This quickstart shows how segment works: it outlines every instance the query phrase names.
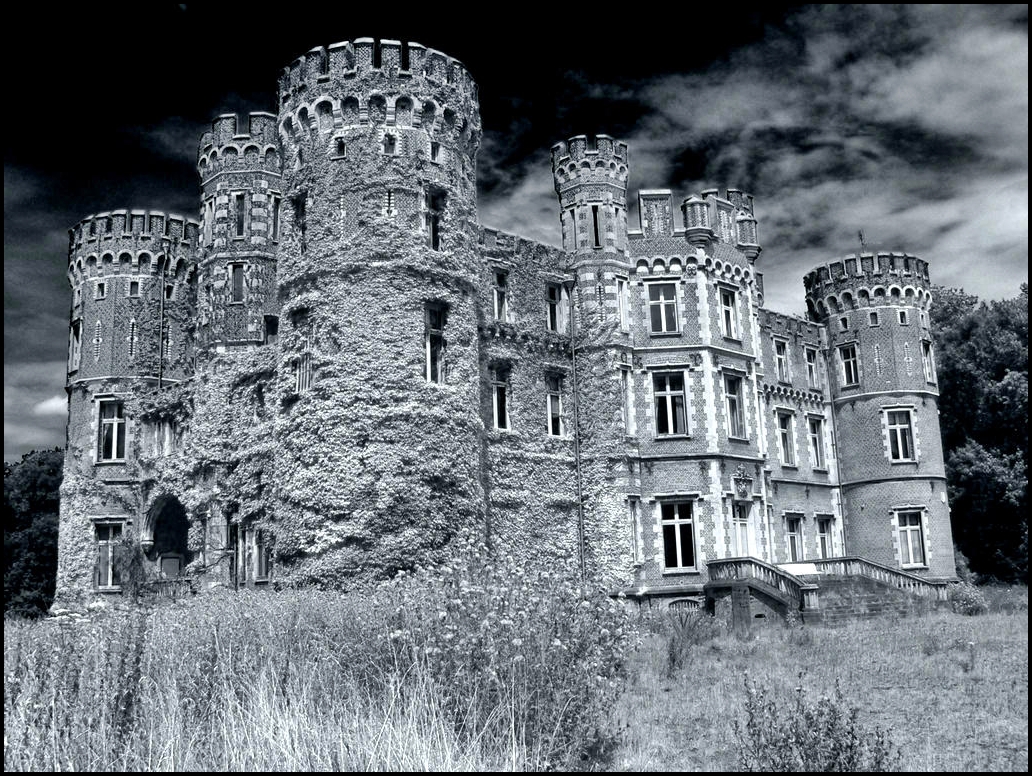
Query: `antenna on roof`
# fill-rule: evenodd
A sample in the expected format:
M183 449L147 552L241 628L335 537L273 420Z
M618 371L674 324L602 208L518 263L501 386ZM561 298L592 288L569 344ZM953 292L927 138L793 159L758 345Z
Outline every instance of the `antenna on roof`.
M860 244L861 252L866 252L867 248L863 231L859 229L858 235Z

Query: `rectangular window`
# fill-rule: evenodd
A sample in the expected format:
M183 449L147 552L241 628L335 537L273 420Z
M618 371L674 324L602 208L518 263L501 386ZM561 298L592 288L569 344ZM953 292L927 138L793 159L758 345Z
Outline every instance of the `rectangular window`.
M790 383L788 348L788 343L781 340L774 340L776 369L778 382Z
M639 564L642 562L641 554L639 550L638 537L639 532L638 523L638 513L639 503L637 498L628 498L628 509L630 533L632 563Z
M101 589L119 589L121 584L115 557L115 550L121 539L123 524L110 522L98 522L94 525L98 551L97 562L95 569L95 585Z
M617 278L616 283L619 323L622 331L628 331L630 328L630 308L629 285L628 280L621 278Z
M724 375L724 383L725 405L727 419L728 437L746 439L746 432L745 428L742 389L742 378L737 376Z
M136 280L130 280L128 286L128 293L129 297L140 297L140 282Z
M446 193L442 190L432 188L425 193L425 222L428 245L432 250L437 251L441 250L441 226L446 204Z
M280 224L280 217L281 197L274 194L271 198L271 229L270 238L274 241L279 240Z
M678 333L676 290L676 283L650 283L649 288L649 302L651 322L651 333L656 334Z
M663 535L665 569L696 570L696 558L694 536L693 501L661 503L661 520Z
M299 356L294 359L292 363L292 367L294 384L294 393L300 394L308 390L311 386L313 382L313 368L309 343L306 338L302 346L302 351Z
M634 396L634 389L633 374L630 368L620 368L621 382L622 404L622 413L625 431L626 435L636 435L636 422Z
M823 559L832 557L833 553L832 530L833 518L817 516L818 540L818 547L819 557Z
M855 344L841 345L838 350L842 369L842 376L843 386L849 386L856 385L860 383L857 349Z
M549 331L558 332L564 329L564 306L562 302L563 297L562 288L559 284L548 284L546 288L546 327Z
M909 409L887 411L887 429L889 437L889 443L890 459L895 462L916 460L913 442L912 421L912 415Z
M244 236L245 232L246 217L245 206L245 193L239 192L234 194L235 220L235 236L240 237Z
M805 356L807 368L807 377L808 387L815 389L820 389L820 384L818 362L818 351L814 348L805 348Z
M869 311L869 322L870 326L875 327L880 325L879 314L877 311Z
M244 291L245 287L244 280L244 264L230 264L231 303L242 303L244 300Z
M739 339L738 326L737 291L721 288L720 293L722 331L724 337L735 339Z
M439 162L440 152L440 142L431 142L430 147L430 162Z
M593 248L602 248L599 217L599 205L592 205L593 237Z
M686 418L686 406L683 374L657 374L653 376L656 418L656 432L658 436L671 435L682 435L687 434Z
M841 331L848 331L848 317L843 316L839 320L839 326Z
M749 517L752 505L745 503L734 503L732 507L732 557L750 557L749 536Z
M124 406L122 400L101 400L99 407L99 415L100 419L97 456L99 462L121 461L125 460L126 436L126 421L124 415Z
M798 562L804 559L803 543L802 538L802 521L800 517L794 516L788 516L786 519L786 535L788 550L789 562Z
M214 196L205 202L204 211L204 238L205 244L210 244L213 236L215 205ZM126 231L130 231L128 223Z
M95 290L95 299L100 300L106 297L106 282L97 282Z
M823 418L813 417L807 418L809 437L810 456L811 466L815 469L824 469L826 465L823 436L824 428L824 423Z
M783 465L788 466L796 466L795 444L794 433L794 416L788 412L778 412L777 416L779 440L780 451Z
M226 544L226 551L229 561L230 583L235 587L246 580L246 573L241 574L241 563L245 553L241 551L243 543L243 537L238 523L227 523Z
M70 358L70 362L69 371L75 371L79 369L81 357L81 347L82 341L81 324L81 320L74 320L71 325Z
M936 383L934 357L932 347L932 343L928 341L922 341L922 361L924 374L926 382L931 383Z
M899 537L900 559L902 567L925 566L925 551L922 522L922 514L918 511L911 512L901 512L897 514Z
M303 193L295 196L291 200L294 212L294 222L298 233L300 254L305 254L307 246L307 217L306 212L307 198L307 194Z
M907 311L903 310L898 310L898 320L901 325L909 325L909 320Z
M546 407L548 430L548 435L559 437L564 435L562 412L562 378L557 375L547 375L546 380Z
M252 543L253 547L254 581L264 581L268 579L271 571L271 548L269 544L267 532L262 529L252 529L247 532L253 537Z
M438 383L444 383L446 372L446 341L444 337L444 328L446 324L447 312L445 306L438 304L427 304L425 308L425 344L426 378L429 382Z
M509 382L510 370L505 367L497 367L492 370L492 385L494 428L498 430L506 430L510 429L507 396Z
M494 316L495 320L504 322L508 321L507 290L507 273L500 271L494 271L494 278L493 297L494 303Z
M267 345L276 344L278 341L278 316L272 315L263 315L264 331L263 344Z

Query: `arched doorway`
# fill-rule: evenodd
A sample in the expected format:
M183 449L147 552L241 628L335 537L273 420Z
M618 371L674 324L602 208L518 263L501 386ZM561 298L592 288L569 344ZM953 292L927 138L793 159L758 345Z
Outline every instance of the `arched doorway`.
M192 558L188 548L189 523L185 509L175 496L165 495L158 498L149 509L145 519L141 539L141 544L148 559L154 563L160 579L178 578Z

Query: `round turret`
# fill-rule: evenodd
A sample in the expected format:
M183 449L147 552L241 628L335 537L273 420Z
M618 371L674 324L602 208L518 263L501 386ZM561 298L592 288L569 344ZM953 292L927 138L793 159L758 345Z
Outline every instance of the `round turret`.
M846 552L924 575L947 579L955 577L949 511L946 501L944 462L937 408L938 391L932 342L927 311L932 301L927 262L902 252L854 255L815 269L804 277L809 318L827 326L828 377L834 415L843 495Z
M280 231L280 212L282 204L281 157L276 115L258 112L249 114L246 126L239 126L236 114L221 115L213 121L211 130L201 136L197 167L201 178L203 223L198 284L198 342L203 353L276 342L279 307L276 284L276 252Z
M623 253L626 249L626 190L628 174L628 157L627 144L605 135L588 136L579 135L553 145L551 154L554 183L559 199L564 251L587 256L599 251Z
M482 529L483 493L479 478L482 423L478 413L477 286L481 267L476 201L475 157L481 132L475 84L459 62L420 45L362 38L313 50L290 65L281 77L279 125L283 151L285 210L277 273L283 307L279 391L284 410L278 446L279 493L277 547L301 576L321 579L360 570L376 576L443 556L448 541L460 528Z

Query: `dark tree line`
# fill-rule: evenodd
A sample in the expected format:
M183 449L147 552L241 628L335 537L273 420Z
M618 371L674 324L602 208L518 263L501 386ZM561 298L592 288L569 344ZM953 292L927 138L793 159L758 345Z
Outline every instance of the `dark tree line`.
M959 289L936 288L936 303L931 310L937 358L941 425L946 455L946 467L955 545L969 559L971 570L984 579L1027 582L1028 317L1028 286L1025 282L1016 298L985 303Z
M1028 286L1024 283L1017 298L985 303L959 289L938 288L932 314L940 398L940 412L955 544L969 560L971 570L984 579L1027 582L1028 312ZM4 612L36 616L45 612L53 599L57 561L58 493L62 475L63 451L57 449L27 453L19 463L5 464L4 495Z

